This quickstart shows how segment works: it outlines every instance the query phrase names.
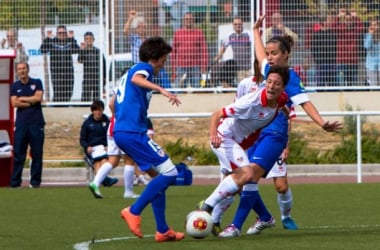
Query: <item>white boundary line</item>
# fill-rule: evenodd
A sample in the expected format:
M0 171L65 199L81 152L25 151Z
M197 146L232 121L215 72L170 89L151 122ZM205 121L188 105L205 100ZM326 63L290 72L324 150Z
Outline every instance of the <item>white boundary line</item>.
M138 237L134 236L127 236L123 237L118 237L103 239L94 239L90 241L87 241L74 244L74 246L73 246L75 250L87 250L91 249L89 248L91 244L106 242L123 240L136 239L138 239ZM144 235L144 238L150 238L155 236L151 234L149 235Z
M361 225L343 226L309 226L299 228L301 229L310 229L314 230L325 229L352 229L369 228L380 228L380 224L376 224L374 225Z
M106 242L122 240L137 239L137 237L133 236L127 236L125 237L116 237L112 238L102 239L95 240L82 242L74 244L74 250L89 250L90 245L95 243L99 243ZM363 225L343 226L311 226L301 227L299 228L300 230L305 229L313 230L328 229L350 229L371 228L380 228L380 224L377 224L373 225ZM144 235L144 238L147 238L154 237L154 235Z

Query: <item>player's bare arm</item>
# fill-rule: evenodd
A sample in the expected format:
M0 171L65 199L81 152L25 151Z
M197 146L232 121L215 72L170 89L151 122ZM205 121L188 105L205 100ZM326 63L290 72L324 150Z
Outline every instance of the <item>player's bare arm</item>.
M216 148L220 147L221 142L222 144L222 139L219 135L218 137L217 128L220 122L220 120L223 116L223 112L222 110L218 110L214 112L213 111L210 122L210 129L209 133L210 137L210 142L213 147Z
M324 129L325 131L330 132L337 132L343 128L343 124L337 121L333 122L332 123L328 121L326 122L320 115L318 111L313 104L309 101L302 104L301 105L304 110L312 120Z
M147 80L144 75L138 74L137 74L133 76L131 81L135 84L141 87L157 91L158 92L169 98L169 102L173 105L179 106L177 105L181 104L181 102L176 95L175 95L163 88L158 85Z

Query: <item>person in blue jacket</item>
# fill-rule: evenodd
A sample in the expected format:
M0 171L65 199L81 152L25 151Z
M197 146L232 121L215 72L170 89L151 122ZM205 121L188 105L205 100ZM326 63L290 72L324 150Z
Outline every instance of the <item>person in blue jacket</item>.
M92 114L83 122L80 133L80 143L86 155L93 163L95 174L102 164L106 162L108 157L106 149L107 147L107 129L110 122L109 118L104 114L104 105L103 101L99 100L94 100L91 106L91 110ZM117 183L118 179L114 178L106 177L102 183L105 186L111 186Z

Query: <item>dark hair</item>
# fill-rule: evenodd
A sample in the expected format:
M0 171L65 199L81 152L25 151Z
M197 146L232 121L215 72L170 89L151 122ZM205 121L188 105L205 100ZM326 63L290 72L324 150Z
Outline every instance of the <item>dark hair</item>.
M29 64L25 61L21 61L21 62L16 63L16 69L17 71L17 66L20 64L25 64L28 70L30 70L30 68Z
M59 27L58 25L56 29L58 30L59 29L63 29L67 30L66 26L64 25L59 25Z
M90 37L94 38L94 36L92 32L88 31L84 34L84 37L88 36L92 36Z
M288 35L284 35L282 36L275 36L269 39L266 43L266 44L271 43L275 43L279 44L280 49L284 52L288 52L290 54L292 46L293 48L294 42L294 41L292 37Z
M161 37L151 37L147 39L141 44L139 51L139 55L140 61L145 62L147 62L152 59L157 60L163 56L168 54L172 51L172 47Z
M290 77L289 72L289 68L287 67L275 66L271 66L267 74L268 77L270 73L275 73L279 74L282 79L284 83L284 86L285 88L288 82Z
M91 105L91 111L100 110L104 110L105 107L103 101L99 100L94 100L92 104Z

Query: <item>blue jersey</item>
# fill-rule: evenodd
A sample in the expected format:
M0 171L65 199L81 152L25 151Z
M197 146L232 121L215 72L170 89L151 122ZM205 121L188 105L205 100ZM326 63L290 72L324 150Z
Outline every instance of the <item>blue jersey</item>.
M309 101L306 91L299 76L294 70L290 68L289 71L290 76L287 84L285 90L289 98L287 105L290 109L294 105L299 105L308 101ZM266 127L262 131L269 133L274 132L286 136L288 135L288 118L283 112L279 112L278 116ZM263 75L266 77L270 67L266 60L264 60L262 67L264 70Z
M123 75L116 93L115 110L116 124L115 122L114 132L122 131L126 132L143 133L145 134L148 130L147 125L147 112L152 94L152 90L150 89L143 88L131 82L132 77L137 74L146 76L145 77L148 81L152 81L154 71L152 65L148 63L141 62L133 66L128 72Z

